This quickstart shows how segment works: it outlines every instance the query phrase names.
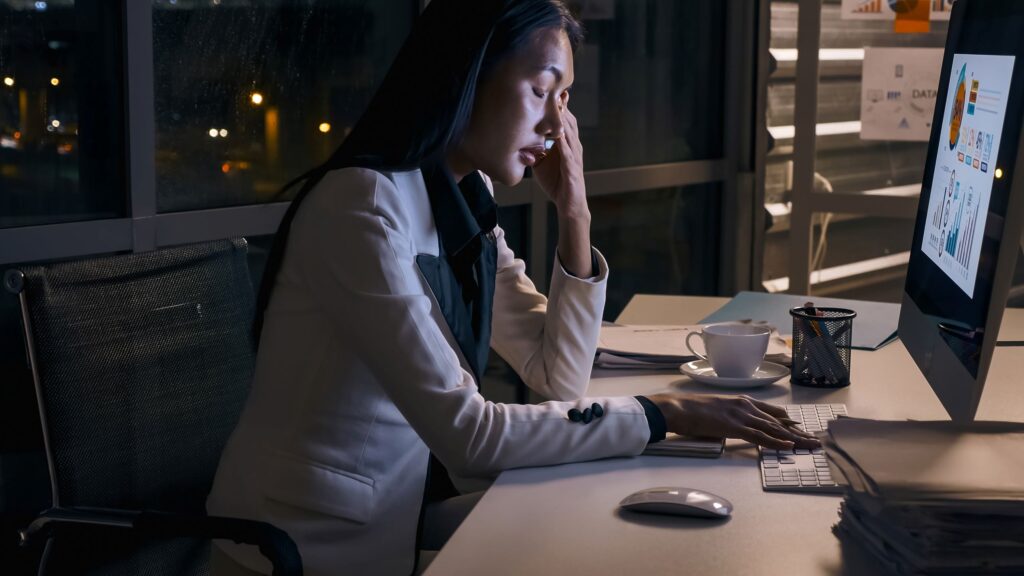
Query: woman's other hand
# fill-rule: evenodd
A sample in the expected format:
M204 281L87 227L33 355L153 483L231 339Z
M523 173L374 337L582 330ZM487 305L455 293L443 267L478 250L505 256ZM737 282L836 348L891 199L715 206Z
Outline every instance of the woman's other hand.
M582 147L579 137L577 118L569 111L567 104L569 99L568 92L564 92L561 97L560 111L563 129L561 137L555 138L553 148L532 168L535 179L556 206L560 219L583 217L589 220L589 210L587 205L583 169Z
M795 427L796 422L787 418L787 413L783 408L745 396L726 396L695 394L666 393L647 396L665 416L668 431L683 435L709 437L725 437L738 438L773 449L811 449L820 447L820 443L814 436Z

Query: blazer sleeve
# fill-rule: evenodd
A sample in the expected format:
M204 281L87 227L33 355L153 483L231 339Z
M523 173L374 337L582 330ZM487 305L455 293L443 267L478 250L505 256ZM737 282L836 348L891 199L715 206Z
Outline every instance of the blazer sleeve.
M608 266L602 254L592 247L598 266L597 276L583 280L565 272L556 253L548 299L538 292L527 274L524 261L515 257L504 237L504 232L499 228L495 233L498 249L497 270L492 323L492 346L513 368L530 388L548 399L568 400L580 398L588 386L601 327L608 273Z
M347 346L355 351L411 426L454 475L469 476L495 473L503 469L640 454L649 439L649 427L642 405L633 397L595 398L571 402L551 402L535 405L510 405L488 402L480 395L472 375L464 370L438 324L439 313L415 261L415 251L402 218L419 218L423 215L406 216L378 201L381 197L402 198L394 183L378 172L362 169L345 169L324 179L298 211L289 240L288 256L298 259L300 272L316 303ZM603 406L605 415L585 425L568 420L568 409L589 407L595 401Z

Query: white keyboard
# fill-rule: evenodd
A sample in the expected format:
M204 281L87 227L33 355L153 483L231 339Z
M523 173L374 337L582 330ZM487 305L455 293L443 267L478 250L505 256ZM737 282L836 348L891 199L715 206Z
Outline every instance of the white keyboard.
M823 449L776 450L760 447L760 466L762 485L765 491L779 491L829 493L841 493L842 489L832 478ZM802 404L784 406L790 418L799 422L803 430L814 433L825 430L829 422L840 416L847 414L845 404Z

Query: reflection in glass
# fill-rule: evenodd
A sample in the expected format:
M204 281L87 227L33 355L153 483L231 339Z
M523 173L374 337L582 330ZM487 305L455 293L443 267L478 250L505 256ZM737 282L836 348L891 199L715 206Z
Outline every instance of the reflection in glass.
M720 265L719 261L721 209L721 184L715 183L676 188L660 189L599 196L588 199L592 218L591 242L606 258L610 269L604 320L613 321L633 296L639 293L705 295L717 294ZM557 238L557 217L552 206L549 210L549 269L552 264Z
M115 217L125 214L123 111L120 2L97 0L49 0L45 2L2 0L0 4L0 228Z
M579 122L586 169L591 170L680 161L716 158L722 155L722 110L725 28L725 3L717 0L680 2L675 0L638 1L634 0L583 2L578 13L586 27L586 38L575 58L575 78L569 105Z
M283 200L274 196L284 183L326 159L344 138L362 112L410 28L419 3L414 0L341 0L329 2L282 0L200 2L181 0L154 0L153 17L158 212L179 211Z
M830 2L821 5L821 44L820 79L818 87L816 120L837 132L816 138L815 192L888 196L915 196L919 193L926 160L927 142L867 140L860 139L863 51L866 46L937 48L943 47L948 23L933 21L929 34L894 34L892 21L842 20L840 2ZM815 215L812 220L812 270L824 270L829 281L812 282L812 294L900 302L913 228L912 220L870 217L858 214ZM767 289L779 289L778 280L789 276L789 262L792 257L789 235L790 202L793 185L793 127L795 120L795 72L799 3L794 0L777 0L771 3L771 51L780 60L768 83L767 119L776 139L766 161L765 201L772 216L764 244L763 277Z

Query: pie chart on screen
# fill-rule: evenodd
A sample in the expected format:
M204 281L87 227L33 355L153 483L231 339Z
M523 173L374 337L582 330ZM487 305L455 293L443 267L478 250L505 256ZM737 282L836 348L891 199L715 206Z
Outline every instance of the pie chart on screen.
M966 63L962 68L960 73L955 95L952 112L949 131L949 144L950 150L955 149L959 138L963 116L966 97L966 81L965 77Z

